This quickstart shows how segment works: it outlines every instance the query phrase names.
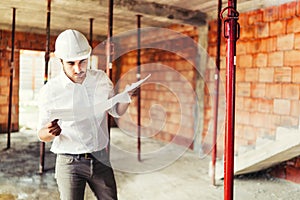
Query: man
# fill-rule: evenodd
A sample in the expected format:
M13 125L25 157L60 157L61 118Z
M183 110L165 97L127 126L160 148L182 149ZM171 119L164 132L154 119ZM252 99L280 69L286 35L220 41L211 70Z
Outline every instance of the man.
M66 200L79 200L84 199L84 191L87 182L97 199L117 199L116 185L112 167L111 169L107 151L107 146L109 142L106 110L95 112L94 106L106 101L113 96L113 86L111 81L103 71L99 70L91 70L87 69L89 59L91 52L91 48L87 40L83 34L75 30L66 30L60 34L56 40L55 47L55 56L61 59L62 67L61 73L56 77L48 82L40 91L39 108L38 136L41 141L48 142L53 141L51 151L57 154L55 178L56 177L61 199ZM108 110L109 114L115 117L118 117L126 112L130 101L130 95L126 93L129 102L117 103ZM70 110L73 114L70 119L66 120L57 118L51 120L49 113L53 110L60 110ZM82 114L88 109L88 115Z

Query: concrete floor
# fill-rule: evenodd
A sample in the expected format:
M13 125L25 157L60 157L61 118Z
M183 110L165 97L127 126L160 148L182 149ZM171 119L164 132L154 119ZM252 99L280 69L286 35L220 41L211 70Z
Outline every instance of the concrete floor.
M124 133L118 129L112 129L112 162L115 168L115 173L118 189L118 195L120 200L184 200L208 199L215 200L223 199L223 181L217 181L218 186L212 186L210 177L208 175L209 156L201 158L194 152L189 150L185 150L182 156L176 157L172 153L178 154L178 152L170 150L171 161L163 162L164 158L149 156L153 149L161 149L167 146L165 144L154 140L148 139L142 140L142 162L139 162L135 159L124 159L124 155L114 155L114 147L117 147L124 152L134 151L136 146L134 138ZM35 132L30 130L21 130L23 132L13 133L11 138L12 146L9 150L3 150L6 146L6 135L0 134L0 200L13 199L21 199L36 200L34 199L52 200L59 199L56 183L54 177L54 171L55 155L49 152L50 143L46 145L46 162L45 164L46 172L42 175L37 174L39 166L39 144ZM235 199L260 199L264 200L285 199L293 200L299 199L300 193L300 185L270 177L267 173L260 173L247 176L237 177L234 182L234 193ZM88 188L86 194L86 199L94 199L93 195ZM144 172L142 167L150 164L153 167L149 167ZM123 162L115 162L114 159L123 158ZM181 148L175 145L170 145L172 149ZM129 167L122 169L124 165Z

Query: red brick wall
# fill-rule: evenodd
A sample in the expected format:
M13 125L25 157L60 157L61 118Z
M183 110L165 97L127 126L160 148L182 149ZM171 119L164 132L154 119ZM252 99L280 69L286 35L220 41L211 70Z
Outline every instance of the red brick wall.
M195 61L195 49L191 48L180 39L172 38L167 34L161 34L160 31L152 31L145 33L142 37L142 43L154 48L141 48L141 68L142 78L148 74L152 74L148 83L141 87L141 111L142 135L147 137L152 136L156 138L167 142L171 141L182 145L192 147L194 135L194 110L195 98L193 94L187 93L188 88L194 91L196 82ZM136 81L137 51L133 50L126 53L116 60L114 69L119 71L119 76L114 79L119 80L121 90L124 88L126 83L131 83ZM136 132L137 110L137 97L132 97L133 101L129 108L129 116L122 117L118 122L120 127L132 132ZM196 42L198 39L198 32L196 28L189 26L183 26L180 25L169 27L169 29L183 34L194 39ZM120 40L120 48L127 49L131 45L136 45L136 35ZM179 53L170 52L166 49L178 49L176 46L182 47ZM191 62L186 61L187 57ZM156 108L154 105L160 105ZM152 110L150 108L154 106ZM181 100L182 104L179 103Z
M33 50L37 50L44 51L45 49L46 36L44 35L29 33L16 32L15 37L15 43L14 66L13 94L12 105L12 131L17 131L19 122L18 120L19 114L19 50L22 49ZM0 30L0 84L0 133L7 132L8 113L9 91L10 64L11 56L11 32L4 30ZM53 50L55 37L51 37L51 49Z
M276 132L276 127L282 126L296 128L299 126L299 122L300 104L299 103L300 77L300 3L295 1L280 6L257 10L245 13L241 13L239 19L241 30L240 38L237 43L236 93L236 121L235 138L236 150L242 145L250 145L255 144L257 137L274 137ZM214 38L216 34L216 21L209 22L209 43L208 52L213 58L215 55L216 42ZM222 65L221 75L225 81L225 42L223 38L222 43ZM287 174L290 167L287 167Z
M12 111L12 131L18 131L19 127L19 65L19 61L20 53L19 55L21 49L30 50L45 51L46 47L46 35L40 34L29 33L21 32L16 32L15 36L15 40L14 71L13 90ZM0 133L4 133L7 132L8 113L9 91L10 64L11 56L11 32L6 30L0 30ZM51 36L50 41L50 51L53 53L56 36ZM100 41L93 41L93 46L96 46Z

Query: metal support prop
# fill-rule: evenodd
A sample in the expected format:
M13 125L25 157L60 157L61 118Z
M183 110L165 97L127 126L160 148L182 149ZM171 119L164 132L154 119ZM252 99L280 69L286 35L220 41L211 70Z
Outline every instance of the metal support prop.
M227 18L224 19L224 36L227 40L226 73L226 127L225 142L224 165L224 200L233 200L234 161L234 150L235 112L235 89L236 55L236 42L239 37L239 25L237 21L239 14L236 10L236 0L228 0L228 7L222 10L220 15L221 17L226 9L228 11Z
M106 50L106 72L108 77L112 80L112 47L111 40L113 29L113 7L114 1L112 0L107 0L109 1L108 14L108 28L107 33ZM111 119L110 115L108 115L108 116L108 127L109 139L110 137Z
M90 28L89 37L90 35L89 39L89 43L92 48L93 38L93 23L94 19L92 18L88 19L90 20Z
M90 20L90 26L89 39L89 43L92 48L93 48L93 23L94 19L92 18L88 19ZM90 57L90 70L92 67L92 57Z
M137 143L138 157L138 161L141 161L141 91L140 86L137 90L137 134ZM140 67L141 63L140 56L141 58L141 34L140 30L141 26L141 19L142 15L136 15L137 17L137 72L136 77L137 75L137 81L139 81L141 77L141 71Z
M46 84L48 80L48 66L50 58L50 28L51 10L51 0L47 0L47 14L46 33L46 38L45 57L45 63L44 80L44 84ZM41 175L44 171L45 155L45 142L41 142L40 145L40 159L39 172Z
M12 35L11 46L12 44L11 52L10 71L10 76L9 95L9 101L8 112L8 116L7 135L7 148L8 150L11 146L11 128L12 124L11 120L12 116L12 107L13 89L13 84L14 66L14 50L15 44L14 46L15 36L15 24L16 12L16 8L12 8L13 13L12 22Z
M106 67L106 72L110 79L112 79L112 47L111 40L113 28L113 4L114 4L113 0L109 0L109 5L108 10L109 8L108 17L108 29L107 34L106 51L107 60Z
M217 150L217 141L218 121L218 115L219 95L219 82L220 62L220 55L221 35L221 29L222 21L220 17L219 17L221 12L222 6L222 0L218 0L218 6L217 25L217 49L216 56L215 81L215 87L214 106L214 119L213 134L213 138L212 145L213 143L212 156L212 185L216 186L215 179L216 164Z

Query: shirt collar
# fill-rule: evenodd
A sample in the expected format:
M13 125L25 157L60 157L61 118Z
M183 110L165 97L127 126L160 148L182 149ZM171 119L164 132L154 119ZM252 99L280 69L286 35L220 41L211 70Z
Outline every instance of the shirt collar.
M73 85L74 84L67 76L63 70L63 68L60 73L61 81L62 84L64 88L65 88L70 85Z

